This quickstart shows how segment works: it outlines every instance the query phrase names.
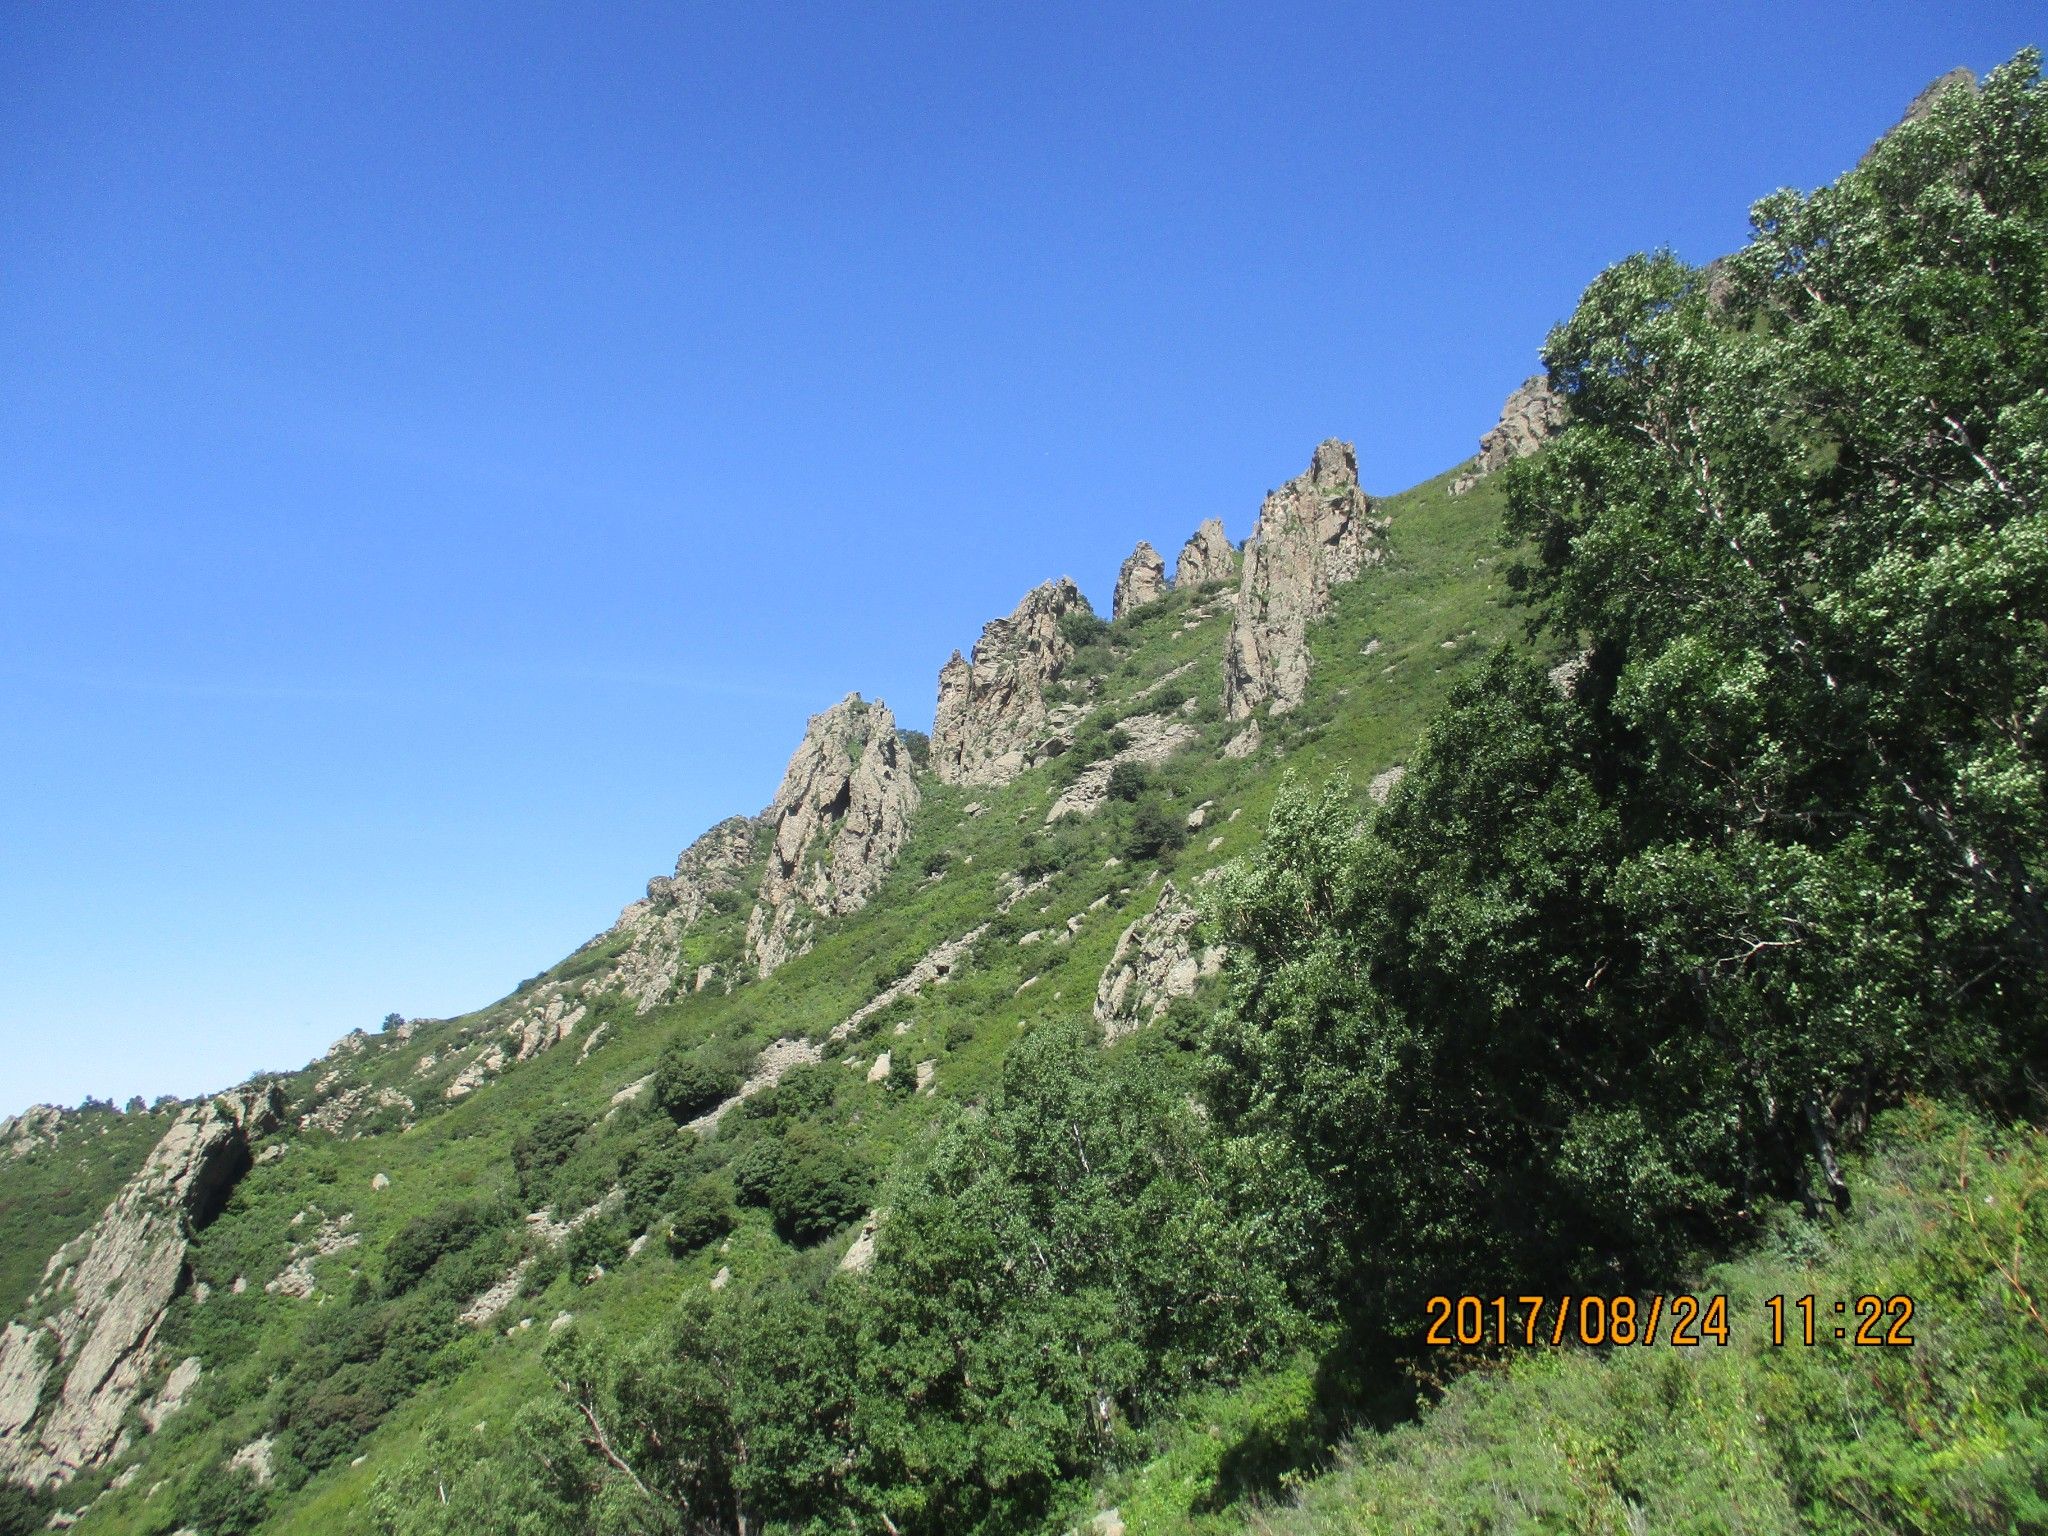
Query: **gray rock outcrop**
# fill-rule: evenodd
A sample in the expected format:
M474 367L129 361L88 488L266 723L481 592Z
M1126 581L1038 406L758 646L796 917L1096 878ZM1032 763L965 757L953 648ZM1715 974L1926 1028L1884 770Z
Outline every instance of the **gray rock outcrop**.
M1029 767L1029 749L1049 731L1052 711L1045 693L1075 652L1060 623L1068 614L1093 612L1072 580L1061 578L1031 590L1009 617L987 623L969 661L956 653L940 672L938 699L931 736L931 766L944 784L1002 785Z
M55 1144L64 1125L64 1112L57 1107L38 1104L18 1115L0 1120L0 1144L11 1157L23 1157L43 1147Z
M738 890L756 859L763 823L751 817L731 817L713 826L680 854L672 876L658 876L648 882L646 898L627 907L612 930L632 935L611 968L611 984L633 1000L642 1014L686 988L683 940L719 896Z
M1111 1042L1160 1017L1174 998L1192 994L1200 981L1220 970L1226 952L1219 946L1197 947L1198 914L1170 879L1163 881L1156 907L1125 930L1100 978L1092 1013Z
M1112 616L1117 620L1139 607L1157 600L1168 592L1164 561L1158 552L1149 542L1140 541L1122 564L1113 594Z
M1052 804L1044 820L1047 825L1069 815L1091 816L1099 809L1107 797L1109 781L1116 763L1129 761L1155 767L1197 739L1198 733L1193 727L1167 717L1141 713L1118 722L1117 727L1127 739L1127 744L1114 754L1084 768Z
M908 837L910 820L921 798L889 707L853 694L811 720L767 814L775 831L746 938L748 956L762 977L809 948L814 915L845 915L861 908L878 888Z
M275 1084L210 1099L183 1112L93 1227L53 1256L32 1305L52 1309L27 1326L11 1322L0 1338L0 1477L40 1486L63 1484L84 1468L105 1464L123 1447L123 1420L157 1362L157 1340L167 1309L190 1279L186 1259L190 1237L212 1220L251 1161L250 1141L278 1126L284 1099Z
M1175 590L1188 591L1208 584L1229 581L1237 575L1237 553L1228 538L1221 520L1212 518L1202 522L1180 551L1173 578Z
M1463 495L1481 480L1517 458L1533 453L1566 425L1569 412L1563 399L1550 388L1546 375L1532 376L1508 396L1496 425L1481 437L1479 456L1473 468L1458 476L1451 486L1452 495Z
M1267 496L1247 549L1239 595L1225 655L1224 704L1230 719L1246 719L1262 703L1278 714L1297 707L1305 696L1311 661L1306 638L1308 624L1327 614L1332 588L1384 559L1384 522L1371 517L1372 504L1359 487L1354 449L1347 443L1329 439L1316 449L1308 471Z

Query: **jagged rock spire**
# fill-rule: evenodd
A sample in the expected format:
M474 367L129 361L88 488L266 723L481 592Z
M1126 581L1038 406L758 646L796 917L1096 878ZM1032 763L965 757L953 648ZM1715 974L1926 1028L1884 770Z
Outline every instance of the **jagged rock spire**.
M931 737L931 766L942 783L1000 785L1013 779L1027 767L1027 749L1046 733L1050 711L1045 692L1074 654L1074 647L1062 630L1061 621L1070 614L1093 611L1073 581L1062 577L1031 590L1009 617L987 623L969 661L956 652L940 671L937 703Z
M1112 617L1119 619L1139 606L1155 601L1166 594L1168 590L1163 559L1150 542L1140 541L1130 556L1123 562L1113 594Z
M1462 495L1481 479L1516 459L1533 453L1567 424L1569 414L1564 400L1550 388L1546 375L1536 375L1524 381L1505 401L1497 424L1480 439L1480 454L1473 468L1457 477L1451 486L1452 495Z
M1174 589L1185 591L1214 582L1228 581L1237 573L1236 553L1219 519L1211 518L1202 522L1180 551L1173 578Z
M903 846L920 797L890 710L881 700L868 704L856 693L811 719L766 815L773 825L772 842L746 938L748 956L763 977L809 948L814 915L843 915L860 909L878 888Z
M1384 558L1384 522L1373 519L1371 504L1358 485L1355 451L1351 444L1332 439L1317 446L1307 472L1269 495L1262 506L1255 534L1248 544L1239 599L1226 649L1224 703L1231 718L1246 718L1263 702L1278 714L1298 707L1305 695L1310 666L1306 626L1327 613L1331 589Z

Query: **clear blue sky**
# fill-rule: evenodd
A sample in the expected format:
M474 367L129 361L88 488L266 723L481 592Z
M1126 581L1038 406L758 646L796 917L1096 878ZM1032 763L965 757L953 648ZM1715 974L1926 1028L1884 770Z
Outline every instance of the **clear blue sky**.
M1192 6L34 5L0 5L0 881L0 1113L39 1100L197 1092L310 1057L351 1026L477 1007L597 931L709 821L765 803L808 714L856 688L928 724L939 663L1039 579L1069 572L1104 606L1117 561L1142 536L1169 552L1206 515L1244 535L1260 498L1330 433L1355 438L1368 489L1394 491L1460 460L1599 266L1657 242L1701 260L1739 243L1751 199L1844 170L1930 77L1959 63L1983 71L2048 31L2028 5Z

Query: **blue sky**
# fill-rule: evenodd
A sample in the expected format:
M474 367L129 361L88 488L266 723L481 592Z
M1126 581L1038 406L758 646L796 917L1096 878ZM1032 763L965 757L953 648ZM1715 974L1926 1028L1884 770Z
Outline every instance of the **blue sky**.
M1984 71L2041 36L2039 11L2019 4L1432 6L163 6L15 5L0 20L0 912L0 1113L39 1100L197 1092L308 1058L349 1027L479 1006L596 932L706 824L765 804L806 717L854 688L927 725L940 663L1039 579L1071 573L1103 607L1119 559L1140 536L1169 551L1206 515L1244 535L1264 490L1300 470L1321 436L1354 438L1368 490L1396 491L1463 458L1587 280L1608 260L1662 242L1697 260L1739 244L1753 198L1845 170L1929 78L1959 63Z

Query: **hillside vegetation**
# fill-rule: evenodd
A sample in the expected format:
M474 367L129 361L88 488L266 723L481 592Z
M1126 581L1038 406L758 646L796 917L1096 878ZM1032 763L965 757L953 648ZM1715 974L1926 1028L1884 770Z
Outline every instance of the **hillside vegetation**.
M857 698L815 717L768 820L715 827L607 933L478 1014L352 1035L308 1068L197 1119L212 1161L180 1196L163 1314L137 1322L136 1379L82 1398L77 1365L119 1309L86 1284L120 1213L78 1237L167 1126L147 1114L25 1156L27 1200L2 1207L16 1319L0 1352L0 1443L38 1490L0 1507L0 1532L63 1509L89 1532L558 1533L1373 1530L2002 1531L2044 1527L2048 1336L2039 1258L2048 850L2048 103L2031 53L1898 128L1833 187L1764 199L1745 248L1703 270L1654 252L1602 273L1544 349L1557 430L1456 495L1452 473L1368 504L1341 443L1267 499L1251 558L1208 547L1169 591L1125 577L1113 623L1050 582L947 669L931 740ZM1431 1297L1727 1295L1725 1346L1429 1346ZM1769 1344L1766 1297L1912 1297L1911 1344Z

